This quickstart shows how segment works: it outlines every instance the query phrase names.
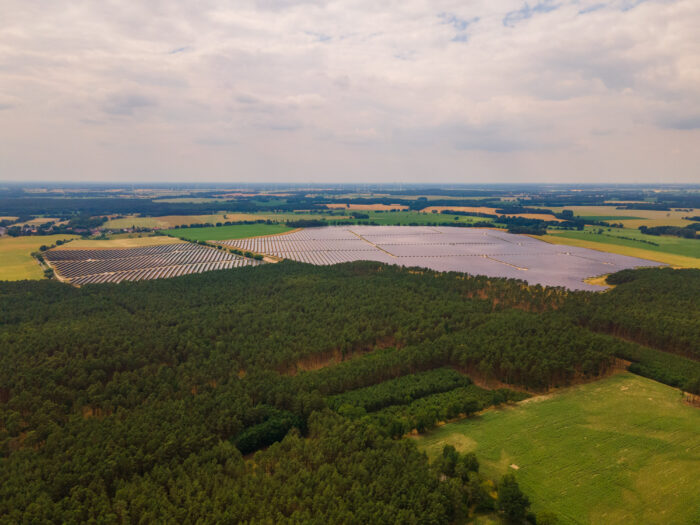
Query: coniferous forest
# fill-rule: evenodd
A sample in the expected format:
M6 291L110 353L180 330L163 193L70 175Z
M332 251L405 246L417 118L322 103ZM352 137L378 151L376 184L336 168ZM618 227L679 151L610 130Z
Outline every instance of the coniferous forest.
M478 459L446 447L440 460L431 463L404 434L429 429L441 421L468 416L490 406L517 401L531 394L604 375L627 360L630 371L700 394L700 270L657 269L625 271L609 277L615 288L603 294L530 286L518 281L401 268L362 262L326 267L285 262L256 268L213 272L173 279L74 288L52 281L0 283L0 523L459 523L475 511L495 512L511 522L536 521L513 477L490 481L479 473Z

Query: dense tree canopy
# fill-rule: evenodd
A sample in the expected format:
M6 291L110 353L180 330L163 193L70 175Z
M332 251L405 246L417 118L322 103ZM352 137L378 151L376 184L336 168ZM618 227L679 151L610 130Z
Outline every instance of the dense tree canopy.
M455 460L455 467L431 466L409 441L395 440L412 429L425 430L440 421L471 414L486 406L525 397L511 390L488 390L475 386L467 376L537 391L603 374L619 356L635 361L633 370L682 387L696 379L698 338L698 271L646 270L617 274L612 280L620 283L612 292L597 294L527 286L523 282L362 263L321 267L286 262L255 268L206 273L174 279L73 288L51 281L0 283L0 523L73 522L133 523L161 521L270 522L447 523L481 508L510 512L490 496L482 478L474 478L473 459Z

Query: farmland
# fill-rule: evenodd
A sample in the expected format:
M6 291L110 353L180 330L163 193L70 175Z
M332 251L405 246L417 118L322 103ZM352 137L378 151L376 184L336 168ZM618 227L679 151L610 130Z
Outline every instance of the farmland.
M477 217L448 214L433 213L412 211L396 211L386 212L368 211L369 221L381 225L414 225L453 224L457 222L464 223L472 223L488 221L488 219Z
M58 246L53 249L58 250L98 249L127 248L173 244L183 242L179 239L169 237L145 234L141 235L135 234L118 234L105 239L76 239L69 243Z
M120 218L111 219L105 223L105 227L109 229L144 228L171 228L175 226L194 224L214 224L218 222L224 222L228 220L228 214L200 215L169 216L153 217L131 216Z
M65 240L75 238L75 236L67 235L56 235L52 236L30 237L6 237L0 238L0 257L3 261L0 265L0 280L40 279L44 277L42 269L37 262L31 255L32 252L36 251L43 245L49 246L59 240Z
M213 241L233 239L238 239L268 235L273 235L292 231L292 228L279 224L270 224L260 223L258 224L238 224L225 226L166 230L164 233L193 241Z
M698 267L700 263L700 242L693 239L684 239L679 237L646 235L636 230L613 228L600 232L601 228L595 227L588 227L583 231L561 231L551 230L549 235L540 238L549 242L595 249L615 253L654 260L681 267Z
M152 217L140 216L132 216L108 220L103 227L110 229L144 228L165 229L194 224L209 224L214 225L218 223L267 220L278 222L306 219L322 219L327 218L336 220L349 218L341 215L319 214L312 214L303 212L285 213L263 212L247 213L230 212L226 213L222 212L217 214L201 215L177 215Z
M562 222L562 220L557 218L550 214L545 213L502 214L497 212L498 208L482 206L477 207L453 206L430 206L425 208L422 211L430 213L437 212L439 213L453 211L473 213L480 213L492 215L506 215L512 217L518 217L535 219L547 221Z
M280 236L225 240L222 244L243 250L320 265L326 265L359 260L372 260L391 264L425 267L440 271L454 271L498 277L515 278L550 286L565 286L571 289L600 289L582 281L586 278L633 266L657 265L650 261L572 248L563 251L554 245L492 229L415 226L337 226L322 228L310 228Z
M694 523L700 520L700 504L697 499L697 481L700 477L700 450L696 432L700 425L700 412L695 408L683 405L676 390L630 374L621 374L590 384L574 387L550 396L528 400L513 408L487 411L479 417L449 424L417 438L418 445L434 458L445 444L451 444L461 451L476 451L484 471L494 475L514 470L509 465L517 466L516 476L523 489L533 497L535 511L548 510L558 515L564 523L648 524L657 523Z
M564 209L572 210L576 216L587 217L603 217L597 220L605 220L609 222L613 222L623 220L626 228L636 229L640 226L645 226L649 227L665 225L674 226L686 226L692 222L684 219L684 217L700 215L700 209L693 209L683 211L671 210L667 211L661 210L617 209L616 206L568 206L550 208L554 213L559 213Z

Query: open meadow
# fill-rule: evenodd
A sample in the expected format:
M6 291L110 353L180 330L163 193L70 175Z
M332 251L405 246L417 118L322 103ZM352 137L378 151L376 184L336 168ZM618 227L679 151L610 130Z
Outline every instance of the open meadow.
M537 237L543 240L556 244L562 244L581 247L658 261L674 266L700 268L700 244L699 240L668 236L657 236L644 234L635 229L621 228L604 229L600 232L601 228L588 226L582 231L569 230L565 231L550 230L548 235Z
M77 239L71 242L55 248L55 250L103 249L126 248L130 248L180 243L183 242L179 239L165 236L155 235L145 235L139 236L135 234L122 234L113 236L107 239Z
M49 246L53 244L58 240L76 239L75 235L60 235L23 237L6 237L0 238L0 257L3 261L0 265L0 280L42 279L44 275L42 270L38 263L31 255L32 252L36 251L43 245Z
M415 439L420 447L434 459L446 444L451 444L461 452L475 451L483 472L491 476L514 472L521 487L531 497L535 512L549 511L555 513L563 523L578 524L590 523L621 524L700 523L700 502L697 490L700 477L700 445L697 438L700 425L700 410L683 404L679 390L625 372L590 384L572 387L550 395L532 398L512 407L487 411L477 417L448 424Z
M294 230L282 224L272 224L260 223L258 224L239 224L216 227L188 228L167 230L164 233L184 239L195 241L210 241L236 239L278 234Z
M624 221L625 227L636 229L640 226L645 226L650 227L666 225L684 227L693 222L683 218L700 215L700 209L695 208L690 211L662 210L619 209L615 206L568 206L564 207L548 208L556 213L560 213L563 209L572 210L575 216L585 217L591 219L608 221L606 222Z
M379 225L419 225L440 223L438 224L466 223L487 222L491 220L487 218L449 214L432 213L420 211L394 211L386 212L368 211L370 221Z

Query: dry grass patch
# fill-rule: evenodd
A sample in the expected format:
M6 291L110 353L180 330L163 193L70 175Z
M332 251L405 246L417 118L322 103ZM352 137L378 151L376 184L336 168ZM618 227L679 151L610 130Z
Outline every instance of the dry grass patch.
M6 237L0 238L0 280L42 279L44 276L43 271L38 263L31 255L32 252L39 250L40 246L44 245L49 246L53 244L58 240L64 240L75 239L76 235L52 235L48 236L32 236Z
M614 206L567 206L569 207L550 208L553 212L558 213L563 209L572 210L575 216L594 217L619 216L624 221L625 227L635 229L643 225L648 227L661 226L666 225L683 227L693 222L686 220L683 217L700 215L700 209L694 209L691 211L670 211L627 209L618 209ZM624 217L634 217L634 219L625 220Z
M176 238L163 236L136 236L132 237L122 237L103 240L95 239L79 239L55 248L57 250L94 249L107 249L128 248L148 246L164 245L181 243L186 242Z

